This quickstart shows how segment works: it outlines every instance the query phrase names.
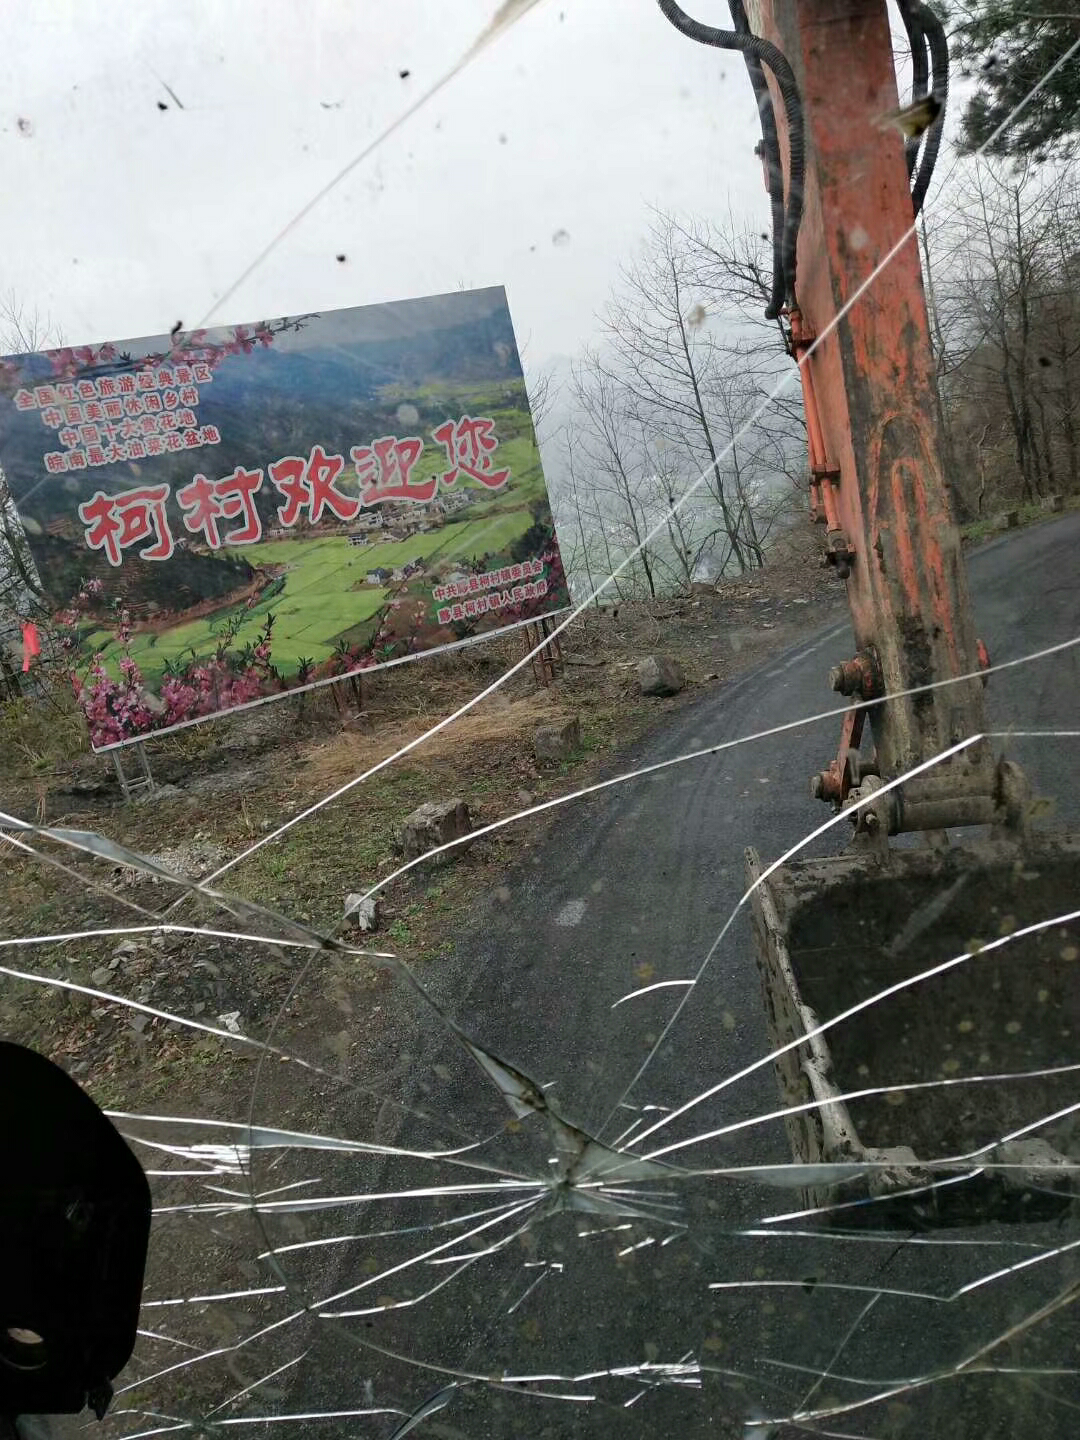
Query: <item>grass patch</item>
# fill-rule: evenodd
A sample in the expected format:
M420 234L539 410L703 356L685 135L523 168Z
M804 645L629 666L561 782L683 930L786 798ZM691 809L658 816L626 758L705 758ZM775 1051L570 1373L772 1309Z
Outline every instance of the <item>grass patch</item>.
M393 856L393 835L405 816L430 795L430 782L422 772L403 770L383 778L377 775L364 785L362 795L327 806L316 822L300 827L255 853L231 874L228 887L240 895L280 908L284 907L304 920L321 925L335 925L342 917L344 896L366 888L386 869Z
M390 924L388 932L392 940L398 945L406 949L411 948L413 938L411 929L405 921L397 919Z
M967 544L977 544L1008 532L1009 528L1022 528L1050 519L1060 512L1052 511L1044 502L1035 502L1012 507L1018 515L1018 524L1014 527L1007 526L1003 518L1009 511L1010 507L981 517L960 527L962 541ZM1064 497L1064 511L1080 510L1080 495Z
M46 694L30 694L0 703L0 773L21 773L29 775L46 775L85 752L87 745L86 725L76 706L73 693L66 677L59 677L56 683L46 682Z

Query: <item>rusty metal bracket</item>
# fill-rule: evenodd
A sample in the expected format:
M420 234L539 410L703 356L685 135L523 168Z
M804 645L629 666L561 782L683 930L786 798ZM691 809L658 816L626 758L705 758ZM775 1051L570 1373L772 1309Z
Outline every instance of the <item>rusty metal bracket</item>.
M842 723L840 739L836 757L825 770L814 775L811 780L811 795L840 807L847 801L850 793L868 777L879 775L876 752L872 760L863 760L859 752L869 711L862 705L857 705L847 712ZM885 693L884 680L880 658L874 645L866 645L851 659L831 668L829 672L829 683L833 691L865 701L879 700Z
M851 565L855 558L855 552L846 533L841 528L831 529L827 531L825 564L833 566L840 578L846 580L851 572Z
M869 701L881 698L885 692L882 668L879 655L875 646L867 645L850 660L833 667L829 672L829 683L832 689L839 693Z
M880 860L885 861L889 855L888 838L893 825L895 812L892 800L892 792L884 792L880 777L867 773L857 786L850 790L841 809L851 810L849 816L854 828L853 845L868 850Z
M812 776L810 783L811 797L832 803L839 808L852 790L866 775L874 773L874 761L864 765L859 752L867 715L866 708L859 706L851 709L844 715L837 755L826 769Z

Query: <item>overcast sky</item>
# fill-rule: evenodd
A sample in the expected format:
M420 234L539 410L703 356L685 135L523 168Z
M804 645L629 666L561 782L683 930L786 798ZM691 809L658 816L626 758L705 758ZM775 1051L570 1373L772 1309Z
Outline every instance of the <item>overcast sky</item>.
M0 0L5 39L0 65L4 110L0 129L6 197L0 292L51 317L70 344L155 334L202 321L268 242L327 181L454 66L493 17L498 0L142 0L138 3L56 0L36 5ZM653 0L542 0L438 92L339 185L213 313L212 323L232 323L482 285L505 284L528 364L572 353L588 339L617 267L641 241L652 205L719 218L733 211L767 224L754 100L740 58L694 45L669 27Z

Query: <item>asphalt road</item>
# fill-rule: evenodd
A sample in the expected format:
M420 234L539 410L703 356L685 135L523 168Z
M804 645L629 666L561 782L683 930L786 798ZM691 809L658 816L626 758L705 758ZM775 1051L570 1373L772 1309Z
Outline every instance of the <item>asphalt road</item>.
M775 1415L800 1404L820 1371L898 1382L958 1362L1080 1274L1067 1254L979 1288L951 1304L899 1294L873 1299L881 1286L939 1294L1052 1247L1080 1240L1076 1216L1043 1226L985 1226L901 1246L884 1238L744 1236L734 1232L795 1207L794 1191L696 1178L656 1192L681 1208L664 1218L584 1217L584 1238L567 1215L549 1218L410 1309L356 1322L364 1338L415 1358L471 1373L564 1376L698 1356L714 1369L701 1387L670 1385L648 1392L648 1372L570 1386L555 1378L531 1388L580 1397L564 1401L474 1385L424 1424L443 1436L738 1436L753 1405ZM807 777L834 753L839 723L834 719L734 748L610 790L561 812L546 844L485 901L440 978L440 999L466 1031L534 1076L575 1122L610 1141L636 1118L643 1125L688 1100L761 1058L766 1042L759 985L746 914L731 927L663 1045L654 1045L683 990L669 988L611 1007L642 984L693 976L742 896L744 845L774 858L828 815L807 793ZM1071 515L987 546L968 561L978 629L995 661L1023 656L1080 632L1080 516ZM1023 1436L1071 1431L1060 1397L1080 1401L1075 1378L985 1375L912 1390L820 1425L826 1432L881 1436ZM681 711L619 762L621 769L647 765L829 708L825 671L852 648L843 625L817 634L757 672ZM505 1117L497 1094L428 1021L409 1055L416 1079L408 1095L477 1137L495 1133ZM987 695L991 724L1002 728L1077 729L1078 662L1075 651L995 676ZM1053 798L1052 825L1080 824L1076 739L1010 742L1040 793ZM762 1115L777 1104L768 1066L713 1097L656 1136L655 1144ZM791 1157L780 1125L760 1123L670 1157L686 1165L782 1163ZM1077 1330L1067 1311L991 1356L996 1365L1075 1365ZM529 1124L477 1153L509 1174L545 1173ZM382 1189L477 1179L447 1165L392 1163L379 1176ZM381 1384L419 1403L448 1377L377 1361ZM455 1202L433 1201L385 1206L379 1219L396 1226L444 1220ZM849 1401L867 1388L828 1378L809 1402ZM447 1238L434 1231L393 1241L399 1258ZM423 1144L422 1127L405 1125L397 1144ZM495 1228L470 1241L474 1251L505 1233ZM839 832L816 849L835 852L846 838ZM430 1265L420 1289L447 1277ZM747 1288L709 1290L717 1282L748 1281ZM486 1197L458 1203L471 1211L493 1202Z

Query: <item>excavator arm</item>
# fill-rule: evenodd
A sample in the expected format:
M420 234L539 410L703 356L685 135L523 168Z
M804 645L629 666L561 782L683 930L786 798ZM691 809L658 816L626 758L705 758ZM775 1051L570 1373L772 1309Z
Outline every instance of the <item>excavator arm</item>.
M802 209L796 287L787 307L791 349L799 367L807 426L812 516L825 530L826 558L846 584L857 653L828 674L833 689L867 705L845 718L838 755L811 780L812 794L840 805L868 795L867 776L892 781L984 729L979 644L975 636L957 527L953 520L943 458L945 449L909 178L911 147L900 130L880 122L899 105L885 0L746 0L751 27L785 55L798 81L803 113ZM997 767L988 744L980 743L861 808L860 827L930 831L1020 817L1022 787L1014 770ZM792 182L787 112L769 75L786 191ZM872 732L873 756L860 756L863 727Z
M731 0L732 30L709 29L668 0L658 0L668 19L693 40L743 52L763 117L762 153L774 222L773 314L782 316L802 385L809 452L812 516L823 526L825 559L846 587L857 648L827 676L833 690L850 698L836 756L811 779L811 792L854 820L856 841L844 854L767 866L748 849L747 873L769 1037L794 1157L809 1166L832 1165L847 1178L803 1191L809 1211L846 1223L923 1225L1043 1218L1070 1204L1072 1169L1038 1128L1066 1102L1057 1078L1067 1057L1061 1031L1030 1012L1031 975L1066 995L1072 982L1061 957L1075 953L1076 922L1050 930L1047 914L1080 884L1080 840L1027 833L1028 791L1020 768L996 758L984 734L985 649L976 637L945 470L945 444L915 226L937 149L948 81L942 26L920 0L899 0L930 129L910 137L882 121L899 108L886 0ZM943 1075L980 1076L979 1105L965 1106L938 1088ZM1018 1097L1006 1078L1020 1071L1046 1076ZM922 832L930 844L913 847L889 843L900 832Z

